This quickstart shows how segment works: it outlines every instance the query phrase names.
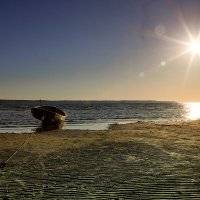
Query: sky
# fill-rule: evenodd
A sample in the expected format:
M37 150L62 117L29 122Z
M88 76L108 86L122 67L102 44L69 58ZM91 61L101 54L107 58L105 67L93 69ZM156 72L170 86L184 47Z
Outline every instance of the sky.
M200 101L200 81L199 77L200 71L200 48L199 37L200 25L198 20L200 16L200 1L196 0L1 0L0 5L0 99L23 99L72 100L154 100L187 102Z

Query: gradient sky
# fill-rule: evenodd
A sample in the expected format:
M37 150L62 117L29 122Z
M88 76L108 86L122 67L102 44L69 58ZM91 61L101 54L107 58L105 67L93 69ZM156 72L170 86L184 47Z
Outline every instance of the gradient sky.
M0 99L37 99L62 100L156 100L191 101L200 101L200 56L196 53L191 62L192 53L189 52L179 57L177 55L183 52L187 47L169 38L174 38L186 42L190 41L186 27L194 38L198 36L200 13L200 1L196 0L1 0L0 5Z

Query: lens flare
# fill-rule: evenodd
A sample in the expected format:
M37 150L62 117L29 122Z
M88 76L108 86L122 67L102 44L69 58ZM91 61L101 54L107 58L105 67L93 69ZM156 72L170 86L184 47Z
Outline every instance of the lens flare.
M200 58L200 27L197 23L196 28L198 30L195 34L191 28L190 30L191 24L187 24L187 22L181 10L177 8L177 17L182 27L184 32L187 37L185 38L179 37L181 38L176 38L167 34L167 31L156 31L154 32L154 36L159 39L173 44L172 48L173 47L177 47L180 48L180 51L177 51L177 53L165 59L166 64L167 63L171 63L177 60L182 58L183 56L187 56L187 58L189 54L188 64L187 62L186 65L185 75L183 78L182 88L184 89L189 76L190 71L196 62L193 62ZM160 30L161 28L157 29L155 30ZM160 66L165 66L161 64L160 64Z

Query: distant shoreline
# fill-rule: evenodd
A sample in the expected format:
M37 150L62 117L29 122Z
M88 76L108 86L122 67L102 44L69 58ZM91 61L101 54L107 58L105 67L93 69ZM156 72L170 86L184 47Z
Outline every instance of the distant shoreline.
M176 101L154 100L51 100L41 99L43 103L44 102L53 102L51 101L58 102L110 102L108 103L117 102L124 102L129 103L127 102L133 103L131 102L136 103L163 103L161 102L166 103L180 103ZM27 101L34 102L38 102L41 100L39 99L27 99L29 100L23 99L0 99L0 102L13 101L22 102Z

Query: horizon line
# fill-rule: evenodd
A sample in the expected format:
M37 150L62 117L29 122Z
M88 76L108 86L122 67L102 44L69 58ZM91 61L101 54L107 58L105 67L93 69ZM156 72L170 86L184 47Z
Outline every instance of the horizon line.
M108 102L121 102L119 101L124 102L122 101L126 102L130 101L131 102L167 102L184 103L191 103L200 102L200 101L184 101L168 100L140 100L136 99L138 100L124 99L114 100L110 99L104 100L86 99L0 99L0 101L41 101L39 100L44 101L80 101L85 102L83 101L99 102L107 101Z

